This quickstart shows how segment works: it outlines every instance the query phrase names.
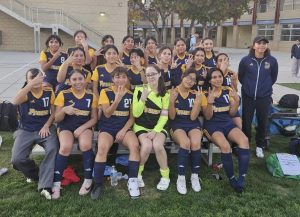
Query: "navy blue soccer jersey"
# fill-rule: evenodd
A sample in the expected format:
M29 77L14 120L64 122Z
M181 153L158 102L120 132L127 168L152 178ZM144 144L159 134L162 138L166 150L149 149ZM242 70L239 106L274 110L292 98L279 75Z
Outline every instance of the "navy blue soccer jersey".
M207 72L207 68L203 65L199 66L201 67L195 68L196 72L196 83L193 88L195 90L200 90L202 86L203 87L206 77Z
M69 106L70 105L74 104L74 108L78 109L79 110L75 113L77 114L71 115L65 114L65 115L64 119L60 122L58 124L58 128L61 130L68 130L73 131L91 119L91 112L93 108L97 108L97 101L96 97L91 91L87 90L85 90L83 94L81 96L77 96L73 91L71 87L70 89L61 91L58 95L55 101L55 105L61 107Z
M181 68L185 66L187 64L189 57L188 53L185 53L184 56L180 56L176 55L174 56L174 60L175 62L178 58L177 65L180 64L178 67Z
M98 83L98 92L100 93L102 89L109 87L113 84L111 74L112 71L109 71L106 64L98 66L97 66L93 72L92 78L92 81L97 81Z
M205 125L208 124L221 124L225 122L232 122L232 118L229 114L230 106L230 101L234 100L230 97L229 93L231 90L231 88L225 87L224 86L220 92L219 96L216 97L213 104L213 115L211 119L209 120L205 120ZM207 96L208 94L206 93L205 95Z
M135 86L140 85L144 84L143 83L142 79L141 72L137 71L135 71L134 72L133 67L130 67L128 71L129 81L130 79L131 89L133 90Z
M214 54L210 57L205 56L205 60L203 64L207 67L211 68L216 67L216 63L215 56Z
M37 131L41 130L41 129L48 120L51 114L51 107L54 103L55 97L52 89L48 87L43 87L41 94L39 96L35 95L31 92L28 93L26 97L26 101L19 106L20 112L20 128L29 131Z
M226 71L224 75L223 86L231 87L232 83L232 80L235 79L236 79L236 73L235 73L231 71Z
M179 85L181 81L182 72L180 68L171 69L171 66L168 66L168 70L163 70L162 68L161 72L164 77L164 81L165 83L166 89L170 89Z
M45 77L44 81L50 84L55 88L58 82L57 81L57 74L59 70L59 68L64 62L68 57L68 54L63 52L59 52L61 53L60 56L59 56L45 73L46 77ZM45 62L47 63L48 62L53 58L53 55L49 49L46 50L41 52L39 61L40 63Z
M193 108L196 95L194 91L190 91L187 95L188 96L183 96L179 91L177 88L178 94L178 95L175 101L175 105L176 115L174 120L170 120L170 124L171 128L196 128L201 126L200 123L198 119L194 120L191 120L190 116ZM201 99L205 99L201 101L201 106L206 106L207 104L206 100L207 99L203 98Z
M127 65L131 65L130 57L129 54L128 54L125 52L123 52L122 56L122 60L123 64Z
M148 65L152 64L156 64L157 63L156 58L155 56L150 56L149 54L148 59Z
M133 94L131 91L127 90L126 94L122 98L113 114L108 118L103 115L101 117L99 123L98 121L98 126L99 130L104 129L112 129L113 131L122 129L128 120L130 116L131 104L132 104ZM111 86L113 87L103 89L101 90L98 105L110 105L114 102L115 98L115 86Z

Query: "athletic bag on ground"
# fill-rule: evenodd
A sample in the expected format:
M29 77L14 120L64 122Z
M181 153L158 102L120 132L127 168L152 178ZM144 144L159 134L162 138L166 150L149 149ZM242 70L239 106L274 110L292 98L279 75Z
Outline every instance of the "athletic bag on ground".
M268 171L272 174L272 176L276 177L287 178L293 179L300 180L300 175L293 175L295 176L288 175L284 175L282 170L278 159L276 153L275 154L268 155L270 156L266 159L266 163ZM298 159L300 160L299 156Z
M300 157L300 138L291 138L289 145L289 148L290 154L298 155L296 156Z
M18 125L18 121L17 106L16 106L11 103L7 101L0 101L0 131L14 131L17 129Z
M279 104L281 107L288 108L298 108L299 104L298 106L299 100L299 96L295 94L287 94L283 96L282 96L280 100L279 99Z

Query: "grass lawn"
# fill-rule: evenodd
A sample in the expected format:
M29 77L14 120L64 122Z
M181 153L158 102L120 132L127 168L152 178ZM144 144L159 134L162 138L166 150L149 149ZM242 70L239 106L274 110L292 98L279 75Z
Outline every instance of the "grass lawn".
M0 133L4 139L0 152L0 167L9 167L9 173L0 177L0 217L13 216L19 217L40 216L116 216L120 217L127 216L141 216L145 217L150 216L174 217L181 216L199 216L203 217L210 216L276 216L280 217L285 216L293 217L300 216L300 182L295 180L274 178L267 171L264 159L257 159L253 151L248 175L247 177L246 192L241 195L237 195L231 188L225 178L224 171L220 172L223 178L222 182L212 179L212 169L207 167L203 162L201 170L202 190L198 193L193 192L188 182L188 194L184 196L178 194L176 188L176 155L169 156L169 164L171 171L171 184L169 189L165 192L158 192L155 187L159 179L158 167L154 155L151 155L150 160L146 165L144 175L146 187L142 189L142 196L136 200L129 199L125 180L121 181L115 189L111 187L107 180L100 200L92 201L89 196L83 197L78 195L80 184L69 186L62 190L62 197L56 201L48 201L37 193L37 185L34 183L26 183L25 178L11 167L10 162L11 149L13 140L11 133ZM266 155L276 152L288 152L288 145L289 138L274 135L271 139L271 144L270 151ZM73 156L70 160L77 170L82 178L81 156ZM220 155L214 155L214 161L218 162L220 159ZM41 161L41 157L34 157L37 161Z
M293 89L300 90L300 83L277 83L280 85L288 87Z

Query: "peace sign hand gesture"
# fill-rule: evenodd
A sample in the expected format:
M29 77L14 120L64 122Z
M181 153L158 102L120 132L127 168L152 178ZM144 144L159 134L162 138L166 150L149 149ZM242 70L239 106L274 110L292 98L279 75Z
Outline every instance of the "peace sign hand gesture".
M213 104L215 100L215 97L214 92L215 88L214 87L212 88L209 87L207 100L208 104Z
M172 60L171 69L179 68L177 67L181 65L181 63L178 63L179 59L176 59L176 62L174 59L173 57Z
M178 92L173 86L170 91L170 102L173 103L174 103L177 98L178 94Z
M200 89L196 91L196 100L197 102L201 102L203 94L202 87L200 87Z

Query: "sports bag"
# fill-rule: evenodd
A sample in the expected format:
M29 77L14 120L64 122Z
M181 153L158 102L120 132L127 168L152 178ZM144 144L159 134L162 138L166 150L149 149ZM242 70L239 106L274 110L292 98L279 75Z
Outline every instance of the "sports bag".
M11 102L7 101L0 101L0 131L14 131L17 129L18 125L18 117L17 106L13 105Z
M279 104L281 107L288 108L298 108L299 98L299 96L295 94L287 94L283 96L282 96L280 100L279 99Z

